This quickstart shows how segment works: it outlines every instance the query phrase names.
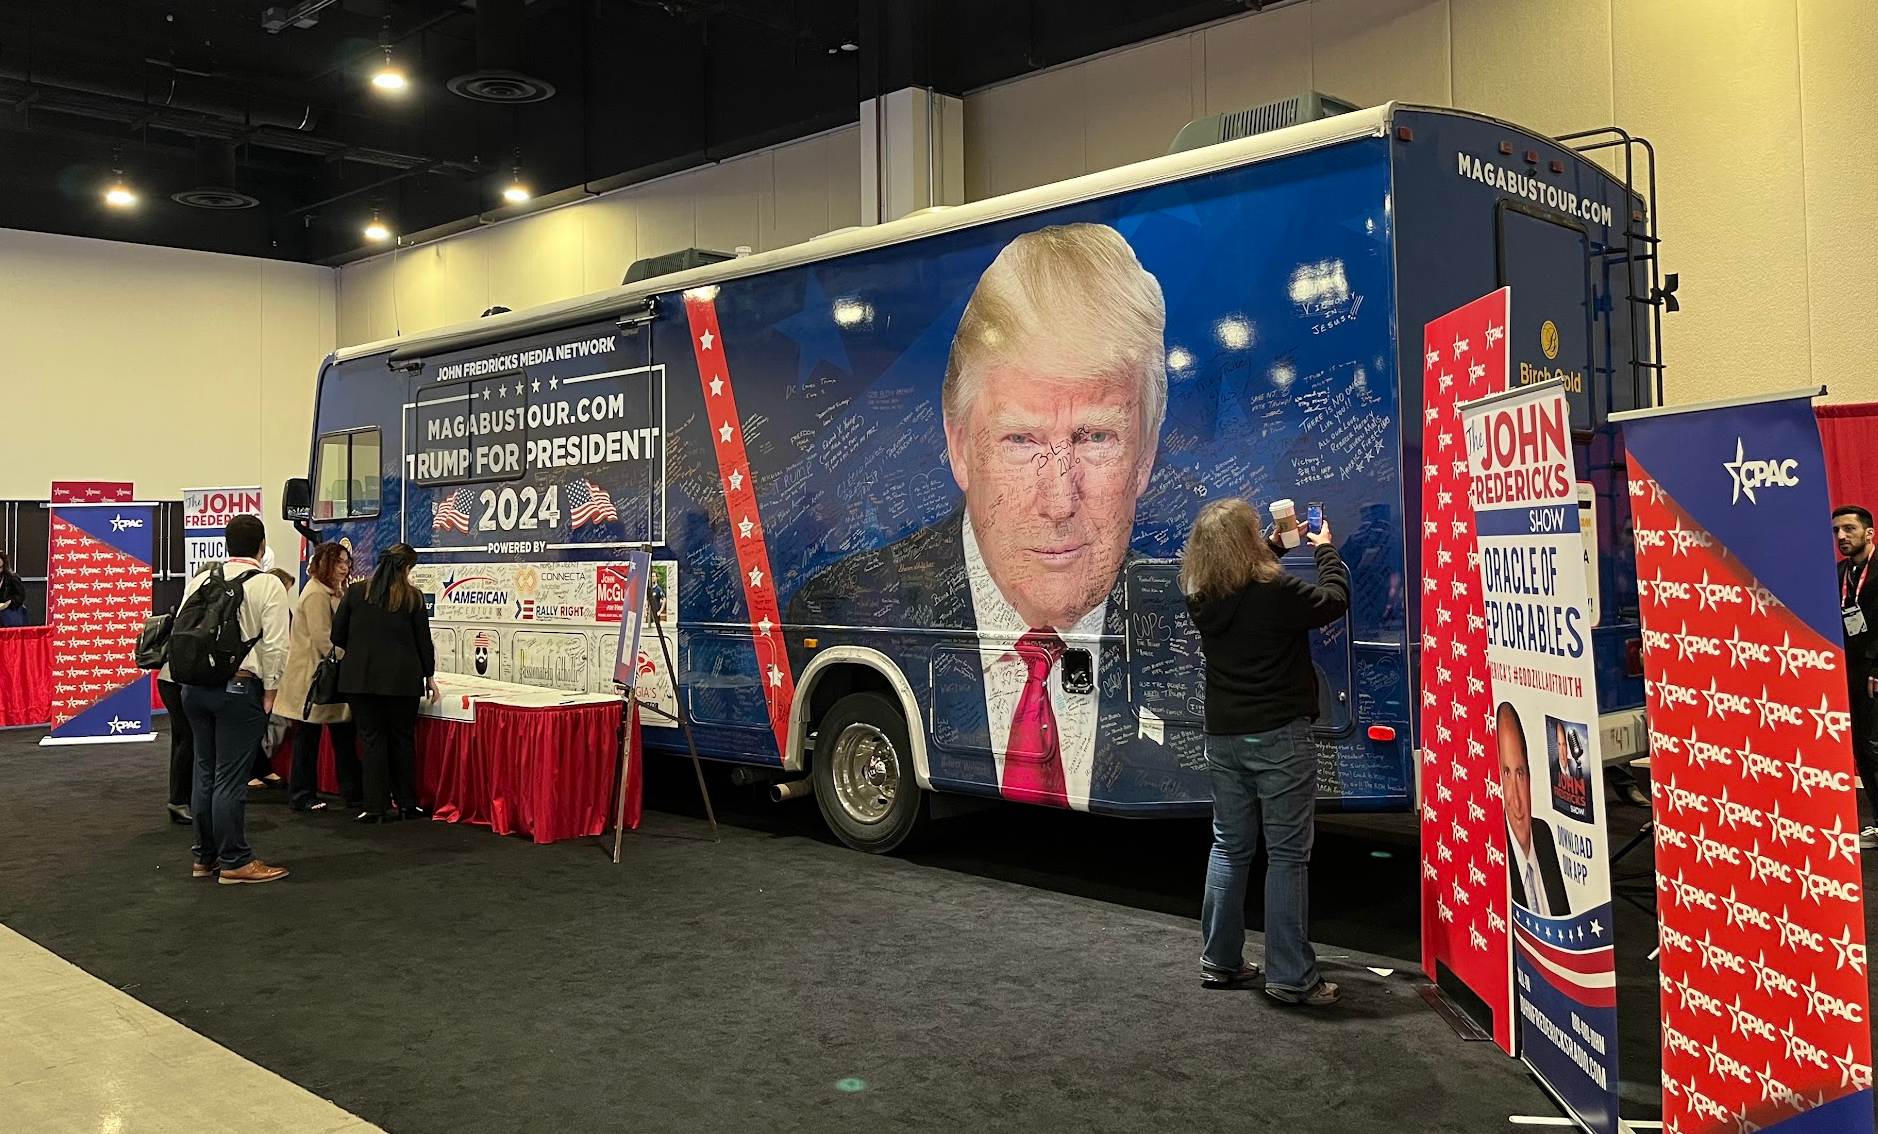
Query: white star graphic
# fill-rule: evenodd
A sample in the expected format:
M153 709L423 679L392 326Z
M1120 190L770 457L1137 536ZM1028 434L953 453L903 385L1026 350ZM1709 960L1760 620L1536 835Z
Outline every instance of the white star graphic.
M1590 922L1589 927L1594 937L1602 937L1603 929L1600 922L1595 919Z
M748 574L749 581L752 588L760 588L762 584L763 574L762 570L757 567L753 567Z
M557 389L559 384L558 376L550 377L549 385L551 390Z
M774 625L767 617L763 617L757 625L761 635L767 637L770 633Z
M538 378L531 380L531 391L538 393L541 385L540 381Z
M1439 362L1441 352L1437 349L1426 352L1426 365L1431 368Z
M728 479L730 486L733 491L740 491L744 477L740 470L737 470L732 472Z
M739 522L740 537L746 539L750 538L753 532L754 525L747 515Z
M733 431L733 427L727 422L722 423L718 431L722 441L728 443L731 439Z
M712 350L713 336L709 330L705 330L700 337L700 343L702 351L708 351Z
M772 663L768 668L769 682L772 687L780 687L783 679L783 673L777 666Z
M721 377L714 376L709 384L711 391L713 397L720 396L724 384Z
M1453 345L1453 356L1458 359L1458 357L1469 349L1469 341L1458 336L1458 333Z
M1741 469L1745 462L1743 441L1738 436L1736 457L1732 462L1724 462L1724 467L1731 477L1733 484L1732 504L1737 503L1744 491L1753 505L1757 503L1753 486L1744 484L1741 474Z
M1843 929L1842 937L1837 939L1826 938L1838 951L1838 962L1834 969L1845 967L1849 963L1857 972L1864 974L1866 965L1865 946L1852 940L1849 923Z
M491 391L486 387L481 391L481 395L484 400L488 400L491 396Z

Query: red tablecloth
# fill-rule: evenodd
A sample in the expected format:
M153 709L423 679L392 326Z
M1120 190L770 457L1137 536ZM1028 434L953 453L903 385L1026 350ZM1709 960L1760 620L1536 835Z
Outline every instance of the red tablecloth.
M0 727L45 724L51 720L51 660L52 629L49 625L0 629Z
M538 843L602 834L609 828L615 800L620 702L585 705L533 708L480 703L475 724L421 716L416 731L419 797L438 820L487 826L501 834L524 834ZM636 729L632 748L627 823L636 829L640 816L641 749ZM329 735L323 738L319 778L321 791L338 792ZM290 771L291 742L274 753L275 770L284 777Z

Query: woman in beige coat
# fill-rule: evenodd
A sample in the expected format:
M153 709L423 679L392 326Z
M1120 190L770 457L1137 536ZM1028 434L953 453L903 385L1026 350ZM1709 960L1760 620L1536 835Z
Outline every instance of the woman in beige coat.
M276 700L275 713L295 722L290 780L290 807L296 811L318 811L328 807L318 796L318 762L322 726L328 732L335 755L336 771L345 807L357 811L363 800L362 770L357 747L357 736L347 704L308 704L310 688L317 665L334 648L331 638L332 620L351 570L352 556L343 543L330 542L317 545L308 567L309 580L294 609L290 632L289 657Z

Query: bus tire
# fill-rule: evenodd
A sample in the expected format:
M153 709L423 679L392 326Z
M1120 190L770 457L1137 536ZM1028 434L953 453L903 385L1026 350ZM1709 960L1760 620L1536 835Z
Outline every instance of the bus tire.
M818 725L812 768L816 800L827 825L847 846L870 853L886 854L902 846L922 823L927 811L926 794L917 784L907 723L897 703L875 691L848 694L829 709Z

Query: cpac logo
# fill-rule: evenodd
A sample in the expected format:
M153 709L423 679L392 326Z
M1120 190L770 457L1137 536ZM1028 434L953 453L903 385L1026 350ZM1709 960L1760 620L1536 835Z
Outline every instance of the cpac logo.
M1863 943L1853 942L1849 923L1842 929L1842 937L1837 939L1828 939L1835 947L1838 953L1838 960L1835 969L1844 967L1849 964L1860 974L1865 974L1867 959L1866 947Z
M1713 944L1706 933L1697 947L1704 967L1717 971L1725 969L1745 976L1749 966L1744 958L1721 946Z
M1457 719L1464 718L1467 714L1467 709L1465 705L1458 701L1451 704L1451 716Z
M1801 670L1814 669L1826 672L1834 672L1838 668L1834 650L1814 650L1803 647L1796 647L1791 644L1790 635L1783 633L1783 645L1770 647L1781 658L1782 674L1792 673L1797 675Z
M1692 1077L1687 1092L1690 1112L1698 1119L1713 1119L1719 1121L1726 1121L1732 1119L1733 1115L1721 1102L1695 1089Z
M1796 749L1794 759L1786 766L1791 774L1793 790L1802 791L1809 796L1816 785L1833 791L1850 793L1851 789L1851 775L1847 772L1830 772L1804 764L1802 752Z
M1469 862L1469 882L1476 887L1485 887L1487 879L1485 873L1478 864Z
M1486 785L1488 798L1504 800L1504 787L1501 780L1496 776L1488 779Z
M1437 866L1433 861L1428 861L1423 863L1423 873L1425 878L1432 880L1437 878L1439 873Z
M1783 947L1794 948L1802 947L1821 954L1825 951L1823 935L1810 930L1804 925L1790 920L1790 909L1783 904L1782 913L1777 919L1780 929L1781 943Z
M1757 784L1763 774L1770 775L1778 779L1786 766L1772 758L1752 751L1745 738L1739 752L1742 776ZM1766 711L1763 707L1763 726L1767 723Z
M120 514L116 516L110 521L112 530L115 534L130 529L140 529L144 527L144 520L139 517L124 517Z
M1436 789L1437 795L1442 802L1449 802L1452 798L1452 790L1448 784L1444 781L1438 783Z
M1667 546L1667 533L1659 529L1638 527L1635 531L1636 544L1640 548L1661 548Z
M1864 1023L1862 1006L1855 1001L1844 1000L1817 987L1817 974L1805 986L1808 1014L1818 1015L1821 1019L1836 1018L1855 1023Z
M1437 521L1424 521L1424 534L1429 537L1433 537L1436 533L1438 526Z
M1779 1030L1784 1042L1785 1058L1796 1063L1807 1063L1822 1069L1829 1068L1829 1058L1826 1052L1813 1044L1795 1028L1794 1021L1790 1018L1788 1028Z
M1686 705L1693 706L1697 704L1700 691L1692 687L1687 687L1664 681L1656 681L1655 689L1665 708L1672 708L1678 705Z
M1754 807L1728 799L1726 787L1715 801L1718 805L1720 820L1733 831L1742 825L1758 830L1763 829L1762 813ZM1738 860L1729 860L1738 864Z
M1702 582L1693 585L1699 596L1699 609L1718 609L1723 605L1743 605L1746 600L1745 592L1739 585L1709 582L1708 573L1704 571Z
M1659 877L1659 883L1666 882L1673 891L1677 904L1685 908L1700 906L1712 911L1719 909L1719 903L1715 895L1698 887L1683 881L1680 870L1675 878Z
M1470 835L1466 828L1462 826L1458 819L1451 821L1451 836L1457 844L1463 844L1468 842Z
M1668 534L1673 544L1673 554L1686 555L1692 547L1709 548L1713 546L1713 541L1706 531L1698 529L1683 529L1678 521Z
M1773 808L1767 815L1772 836L1780 845L1785 846L1791 843L1798 843L1809 846L1816 845L1815 834L1817 829L1809 824L1780 815L1777 801ZM1852 839L1852 846L1856 847L1856 835Z
M142 731L142 723L135 720L124 720L114 716L108 723L110 734L115 735L128 732L135 732Z
M1769 727L1775 725L1788 725L1803 726L1806 712L1798 707L1774 701L1768 699L1766 687L1763 686L1761 698L1755 701L1760 713L1760 722L1763 727Z
M1468 799L1468 812L1470 820L1477 823L1485 821L1486 813L1484 808L1476 799Z
M1685 621L1680 632L1674 636L1679 658L1684 661L1699 657L1720 657L1722 652L1722 639L1688 634Z
M1693 730L1686 745L1688 755L1693 763L1699 768L1705 768L1710 761L1725 766L1732 766L1734 762L1732 749L1713 743L1700 740Z
M1666 606L1672 601L1686 602L1693 596L1693 585L1686 582L1661 579L1660 570L1658 578L1651 583L1652 594L1660 605Z
M1730 476L1733 484L1732 504L1736 504L1745 494L1752 504L1758 504L1755 490L1770 486L1793 487L1801 483L1796 472L1798 461L1793 459L1779 460L1746 460L1743 440L1738 437L1736 458L1731 462L1723 462L1723 466Z
M1662 785L1662 794L1667 797L1668 808L1678 814L1688 811L1693 811L1705 815L1709 814L1709 797L1679 787L1673 775L1667 785Z
M1862 900L1860 883L1850 882L1812 872L1810 855L1798 872L1802 894L1823 905L1823 897L1828 895L1840 900L1857 903Z
M1671 634L1665 631L1645 629L1643 635L1645 648L1652 651L1662 650L1666 651L1671 648L1673 639Z
M1453 860L1453 853L1447 843L1437 842L1437 858L1443 862L1448 862Z
M1667 924L1660 924L1659 929L1663 948L1674 949L1691 953L1696 952L1696 945L1693 937Z
M1733 1005L1728 1008L1731 1018L1731 1033L1762 1038L1769 1042L1775 1041L1778 1029L1771 1023L1742 1008L1739 996L1737 996Z
M1683 1011L1695 1010L1709 1013L1719 1018L1725 1015L1725 1006L1717 998L1702 990L1691 985L1679 981L1674 984Z
M1451 908L1447 906L1445 901L1438 900L1437 905L1438 920L1445 922L1449 922L1453 921L1453 912Z
M1470 904L1471 896L1458 879L1452 883L1452 895L1456 904L1464 906Z
M1671 1053L1679 1053L1699 1057L1704 1053L1701 1045L1691 1037L1668 1025L1663 1025L1664 1046Z
M1469 630L1478 632L1485 630L1485 625L1484 616L1470 614L1467 619Z
M1449 608L1443 607L1437 609L1436 613L1438 625L1448 625L1452 620L1452 612ZM1444 551L1442 555L1447 555Z
M1757 838L1747 853L1752 880L1778 879L1783 882L1791 882L1793 878L1793 870L1789 865L1775 858L1761 854Z
M1680 754L1681 750L1681 739L1651 728L1649 734L1652 751Z
M1740 865L1740 848L1706 837L1705 826L1699 827L1695 840L1695 856L1697 864L1724 862L1734 865Z
M1750 662L1769 663L1772 659L1772 648L1764 643L1741 639L1738 625L1735 630L1735 636L1727 641L1733 655L1730 668L1737 666L1746 667Z
M1718 679L1712 678L1709 689L1701 692L1708 702L1708 717L1725 716L1729 713L1752 715L1752 699L1744 695L1736 694L1718 689Z
M1807 1101L1773 1075L1770 1066L1764 1065L1763 1071L1755 1073L1762 1083L1763 1102L1770 1101L1789 1106L1798 1111L1805 1111L1809 1105ZM1722 1120L1727 1120L1733 1116L1724 1111L1715 1117Z
M1469 676L1467 684L1469 694L1484 694L1486 690L1484 680L1477 676Z
M1848 864L1857 864L1858 835L1856 830L1844 830L1842 816L1835 816L1832 828L1819 832L1825 837L1829 863L1834 856L1843 856Z
M1709 1074L1738 1079L1743 1082L1753 1082L1754 1075L1744 1064L1714 1047L1707 1050Z
M1654 829L1657 844L1660 848L1664 846L1687 850L1690 844L1689 837L1686 833L1663 824L1655 824Z
M1830 710L1827 696L1823 694L1819 708L1807 710L1816 720L1816 741L1829 732L1835 741L1840 740L1841 734L1849 729L1849 712Z
M1441 744L1449 744L1452 740L1452 734L1446 724L1436 724L1436 734Z
M1754 970L1756 981L1756 990L1762 992L1780 992L1796 998L1800 996L1800 987L1798 981L1773 967L1766 965L1763 951L1756 962L1750 962L1750 967Z
M1484 951L1488 948L1489 942L1485 935L1480 932L1477 924L1470 924L1469 930L1470 938L1470 944L1473 948Z
M1489 864L1502 866L1506 864L1505 851L1495 842L1489 842L1486 851L1486 856Z

